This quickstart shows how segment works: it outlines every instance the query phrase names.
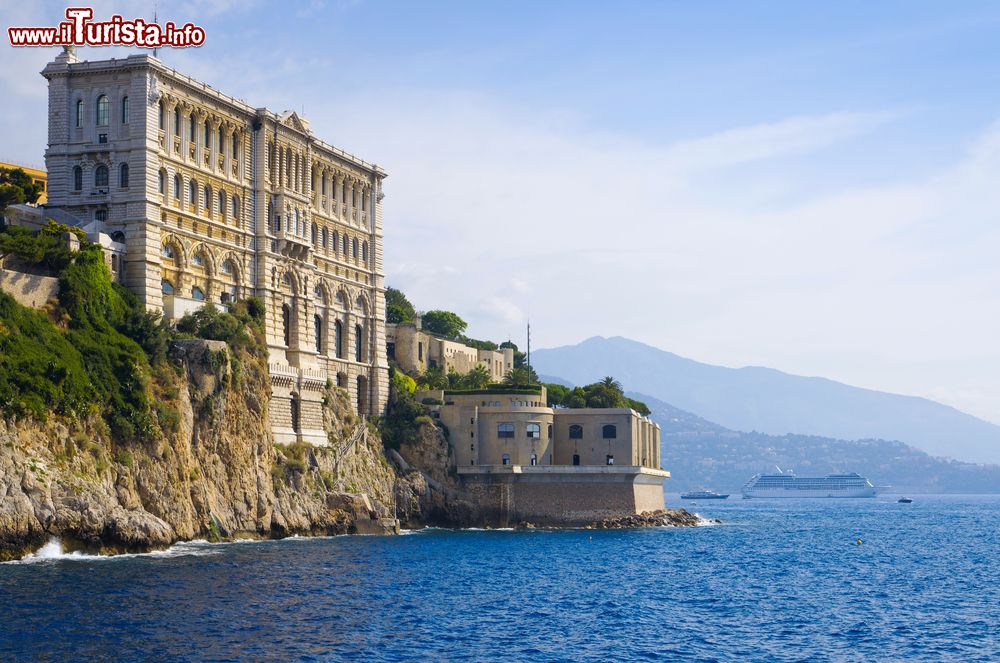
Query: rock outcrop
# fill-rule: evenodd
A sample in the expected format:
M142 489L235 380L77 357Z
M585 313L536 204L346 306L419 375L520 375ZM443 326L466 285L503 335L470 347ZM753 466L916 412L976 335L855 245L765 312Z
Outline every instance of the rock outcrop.
M384 457L380 438L351 412L347 394L329 387L324 414L331 446L275 445L266 421L270 388L264 360L246 351L234 351L219 341L175 341L171 351L172 360L154 386L157 420L162 433L152 440L125 442L113 440L100 416L73 421L52 416L45 423L29 419L0 419L0 560L16 558L42 546L52 535L60 537L65 547L110 553L161 548L180 540L394 531L395 474Z

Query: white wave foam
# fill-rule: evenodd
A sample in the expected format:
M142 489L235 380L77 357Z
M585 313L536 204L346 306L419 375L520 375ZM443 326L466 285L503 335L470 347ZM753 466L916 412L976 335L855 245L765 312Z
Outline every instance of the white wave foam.
M29 553L20 559L7 562L9 564L32 564L67 560L86 561L105 561L118 560L138 557L165 558L184 556L204 556L217 554L217 551L211 550L207 541L202 540L183 542L174 545L164 550L141 553L127 553L112 555L105 555L89 553L78 551L66 552L60 539L52 536L49 541L35 552Z

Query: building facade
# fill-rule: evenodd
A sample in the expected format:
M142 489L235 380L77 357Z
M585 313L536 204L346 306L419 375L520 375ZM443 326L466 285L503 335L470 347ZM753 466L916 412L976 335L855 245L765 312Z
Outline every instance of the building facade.
M500 382L514 367L514 352L512 348L489 350L472 347L460 342L437 337L423 330L418 316L413 323L386 324L386 351L388 359L395 362L405 371L411 373L423 373L429 368L440 367L447 373L454 372L465 374L480 365L489 370L491 382Z
M521 521L555 524L584 524L607 518L664 509L663 482L671 475L661 468L660 426L629 408L594 408L572 409L547 407L546 388L520 390L422 391L414 395L418 401L441 402L433 407L440 422L446 427L459 478L492 525L504 526Z
M150 55L81 63L68 48L41 72L49 83L48 174L48 216L104 234L124 247L119 279L150 308L173 320L210 302L219 307L253 295L263 300L272 389L270 418L277 442L305 441L325 445L321 411L323 389L328 381L347 390L360 414L381 414L387 397L388 367L385 352L385 292L382 259L382 169L314 137L307 121L295 113L256 108L163 65Z

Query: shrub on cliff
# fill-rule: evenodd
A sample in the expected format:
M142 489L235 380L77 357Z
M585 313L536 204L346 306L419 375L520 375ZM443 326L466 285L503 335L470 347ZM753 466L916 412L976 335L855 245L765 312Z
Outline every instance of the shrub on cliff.
M398 449L403 442L416 439L421 425L425 423L420 417L426 418L428 409L414 399L411 391L407 389L408 384L402 380L403 375L390 368L390 390L385 414L379 422L381 436L385 447L391 449Z
M149 360L142 346L122 331L135 328L142 306L126 289L112 283L99 246L89 246L82 249L60 276L60 305L69 318L68 339L82 356L95 391L95 404L100 407L115 437L126 440L149 437L154 431L150 414L150 395Z
M88 411L92 402L93 387L80 354L60 331L42 313L23 307L7 294L0 292L0 412L6 415L29 416L44 421L50 412L68 416L82 416Z

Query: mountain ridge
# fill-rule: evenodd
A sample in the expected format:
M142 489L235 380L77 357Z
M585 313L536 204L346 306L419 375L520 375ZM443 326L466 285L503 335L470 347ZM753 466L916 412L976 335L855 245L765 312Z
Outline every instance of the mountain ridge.
M631 390L648 395L731 430L756 431L773 435L793 434L812 435L844 440L881 439L900 440L932 455L979 463L1000 463L1000 426L923 397L903 395L850 385L820 376L802 376L762 366L732 368L699 362L653 346L619 336L608 337L594 336L574 345L537 350L532 353L533 367L540 373L557 376L581 385L611 374Z

